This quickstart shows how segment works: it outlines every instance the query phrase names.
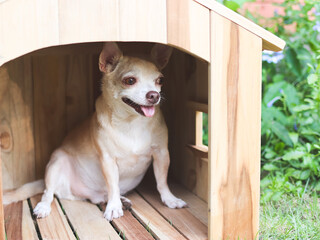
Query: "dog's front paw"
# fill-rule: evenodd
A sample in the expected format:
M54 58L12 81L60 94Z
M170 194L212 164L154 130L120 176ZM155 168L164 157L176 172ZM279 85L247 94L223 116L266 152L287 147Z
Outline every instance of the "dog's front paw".
M187 207L187 203L180 199L175 197L175 196L172 195L167 197L162 197L162 202L167 206L170 208L182 208Z
M43 218L49 215L51 211L51 206L46 203L43 202L39 202L36 206L33 211L33 214L38 218Z
M121 201L119 199L119 202L109 202L107 205L106 209L104 213L104 217L109 221L111 221L116 218L123 216L123 213Z

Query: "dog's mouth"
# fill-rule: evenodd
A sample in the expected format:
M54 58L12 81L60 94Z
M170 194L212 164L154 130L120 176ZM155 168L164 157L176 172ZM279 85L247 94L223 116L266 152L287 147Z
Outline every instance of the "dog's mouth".
M140 105L136 103L128 98L124 97L123 99L122 97L122 101L131 107L137 112L143 116L150 117L152 117L154 115L155 111L155 106L153 105L150 106Z

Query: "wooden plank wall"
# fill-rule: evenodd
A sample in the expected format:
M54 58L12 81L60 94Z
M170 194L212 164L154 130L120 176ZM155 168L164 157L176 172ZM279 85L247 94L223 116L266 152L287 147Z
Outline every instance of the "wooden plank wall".
M35 169L34 158L35 154L34 150L33 101L33 90L32 73L31 60L30 56L25 56L11 62L0 68L0 134L6 136L6 139L2 148L2 157L3 188L6 189L12 188L34 179Z
M260 162L260 124L261 82L261 59L262 39L215 13L211 11L211 30L212 34L211 65L209 87L210 91L209 110L209 158L209 181L210 187L209 208L209 239L255 239L258 229L259 220Z
M102 0L80 1L75 2L59 0L50 0L44 3L37 0L31 0L24 2L17 0L9 0L0 5L0 65L22 55L41 48L59 45L88 42L104 41L135 42L141 41L150 42L157 42L176 46L209 61L209 9L192 0L117 0ZM13 27L17 31L12 31ZM21 43L20 39L25 39Z
M55 148L59 146L66 133L66 81L68 73L67 59L65 57L57 56L36 56L32 59L33 71L34 95L34 112L35 154L36 174L36 178L42 178L44 175L44 170L47 162L48 162L50 155Z
M193 113L186 108L186 101L188 98L188 89L194 89L196 84L190 79L190 75L194 72L195 63L193 58L184 53L175 50L170 60L170 63L164 71L164 74L166 81L163 88L165 100L163 102L163 111L169 131L169 147L171 160L170 175L175 177L180 182L187 186L190 189L194 189L195 183L195 163L192 159L192 155L186 155L185 152L187 142L193 141L195 137L192 129L189 131L186 130L188 126L194 127L195 122L193 118Z
M190 99L200 103L208 104L208 71L209 65L206 61L196 60L196 69L195 74L193 77L193 81L195 81L197 86L195 89L196 94L195 98ZM196 175L196 182L195 189L192 189L194 193L207 202L208 200L208 191L209 193L208 184L208 161L204 161L203 159L193 155L193 161L196 161L196 169L195 167ZM203 129L200 130L202 137ZM202 144L202 138L201 141Z
M167 42L172 45L190 52L188 53L196 54L204 59L209 60L210 56L209 51L210 47L209 24L209 9L205 8L199 4L192 0L167 0Z
M38 178L43 178L45 167L53 150L60 145L67 132L93 112L94 105L93 88L93 60L91 56L78 54L71 55L59 54L46 56L40 52L34 54L30 54L10 62L0 68L0 133L6 137L2 151L3 161L2 165L3 183L3 189L11 189Z
M166 19L166 1L160 0L155 0L151 1L145 0L107 0L76 1L76 2L59 0L57 1L51 0L44 3L36 0L31 0L27 2L21 2L18 0L4 1L0 8L0 46L7 46L0 49L0 64L23 54L45 47L59 45L85 42L108 41L145 41L166 43L167 22ZM21 42L17 39L25 39ZM17 31L12 31L13 27Z
M83 121L89 114L93 112L94 103L93 96L93 83L92 74L91 57L86 55L69 55L71 56L57 55L51 56L33 56L34 101L34 109L35 140L36 178L42 178L46 164L53 150L59 146L67 133L77 124Z
M195 144L196 136L195 137L196 118L195 111L187 106L188 99L204 103L208 103L208 63L193 57L188 54L175 50L170 60L169 64L164 71L165 80L164 89L164 95L165 99L162 105L167 124L169 131L169 148L171 156L171 163L170 172L173 177L204 200L207 200L208 192L208 185L206 180L208 179L208 167L206 162L203 163L195 157L191 151L187 149L187 144Z

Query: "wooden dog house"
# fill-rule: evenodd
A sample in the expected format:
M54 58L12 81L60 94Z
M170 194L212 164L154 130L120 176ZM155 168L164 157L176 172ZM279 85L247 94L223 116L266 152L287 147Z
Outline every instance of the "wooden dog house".
M117 0L67 1L62 0L36 1L1 0L0 5L0 121L2 172L2 186L4 190L17 187L24 183L43 177L45 166L52 151L58 146L68 131L94 111L94 101L99 92L98 55L104 41L118 41L125 54L134 51L148 53L155 42L171 45L176 48L164 73L167 80L164 88L165 100L163 110L169 130L169 146L171 157L170 176L182 185L170 185L174 193L189 203L189 209L171 210L161 205L159 197L153 188L141 186L129 196L133 202L133 209L126 212L125 216L110 223L105 220L97 206L83 202L72 202L56 199L50 216L44 219L34 220L29 210L40 197L5 206L5 213L0 211L1 239L4 239L4 223L8 239L117 239L253 239L257 236L259 219L261 64L262 50L280 51L286 44L280 39L213 0ZM209 113L209 143L207 148L202 142L202 112Z

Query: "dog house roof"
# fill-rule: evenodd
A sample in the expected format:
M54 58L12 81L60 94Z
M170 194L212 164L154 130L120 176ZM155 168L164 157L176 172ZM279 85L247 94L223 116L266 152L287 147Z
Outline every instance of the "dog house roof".
M5 63L24 54L43 48L53 46L87 42L120 41L130 41L157 42L171 45L190 53L207 61L210 61L210 11L215 12L236 24L246 29L261 38L263 42L263 49L277 51L283 49L285 42L269 32L213 0L126 0L94 0L88 1L84 0L78 1L51 0L47 1L30 0L26 1L12 0L0 0L0 66Z

